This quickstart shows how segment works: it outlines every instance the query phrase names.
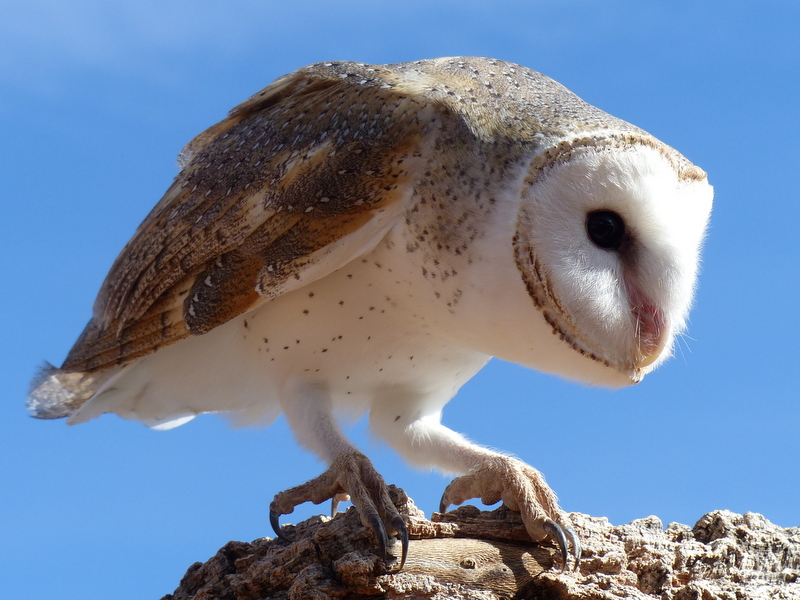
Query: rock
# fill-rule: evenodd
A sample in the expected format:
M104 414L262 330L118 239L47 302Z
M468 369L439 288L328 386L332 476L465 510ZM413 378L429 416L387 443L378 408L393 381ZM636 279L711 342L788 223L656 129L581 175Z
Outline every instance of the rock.
M502 506L490 512L468 506L428 519L399 488L392 488L393 499L408 523L411 540L407 562L402 572L391 571L396 561L387 565L375 553L377 543L352 508L334 518L316 517L285 529L295 537L293 542L264 538L251 543L229 542L209 561L191 565L176 591L161 600L364 599L496 600L503 599L588 600L651 599L668 600L800 600L800 528L781 529L756 513L737 514L717 510L702 517L693 528L673 522L664 529L660 520L653 516L615 527L605 519L576 513L570 515L584 544L579 572L562 572L556 548L531 542L518 515Z

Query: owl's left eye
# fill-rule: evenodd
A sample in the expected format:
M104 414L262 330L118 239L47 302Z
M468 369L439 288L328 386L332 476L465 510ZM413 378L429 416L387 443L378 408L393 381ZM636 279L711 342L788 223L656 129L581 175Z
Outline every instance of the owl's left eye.
M625 235L625 223L621 216L615 212L606 210L599 210L588 213L586 220L586 230L589 237L598 247L610 250L619 250L623 242Z

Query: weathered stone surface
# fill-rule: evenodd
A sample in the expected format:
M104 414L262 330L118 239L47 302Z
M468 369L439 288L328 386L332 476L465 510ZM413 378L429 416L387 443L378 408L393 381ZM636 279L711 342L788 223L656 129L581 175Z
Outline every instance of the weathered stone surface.
M500 599L589 600L616 600L622 598L646 600L800 600L800 528L781 529L754 512L741 515L719 510L703 516L694 527L673 523L664 529L660 520L652 516L619 526L610 525L606 519L575 513L571 516L585 545L579 572L562 572L555 548L531 543L517 514L502 507L487 513L469 505L428 521L400 489L392 488L393 499L408 520L411 540L408 559L402 572L391 572L394 562L387 565L375 554L376 543L352 509L334 518L316 517L286 529L296 535L293 543L265 538L250 543L230 542L205 563L192 564L175 592L162 600L365 599L496 600Z

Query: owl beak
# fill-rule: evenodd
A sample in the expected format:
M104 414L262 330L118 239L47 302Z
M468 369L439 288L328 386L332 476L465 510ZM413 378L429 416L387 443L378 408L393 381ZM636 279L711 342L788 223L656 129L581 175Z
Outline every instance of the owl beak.
M657 308L646 303L632 308L636 323L636 335L638 347L636 366L640 369L650 366L660 357L666 347L668 336L668 324L661 311Z

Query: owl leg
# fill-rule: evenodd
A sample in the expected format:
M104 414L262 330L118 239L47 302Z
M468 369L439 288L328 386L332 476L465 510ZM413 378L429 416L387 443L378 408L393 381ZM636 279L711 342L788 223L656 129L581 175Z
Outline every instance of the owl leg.
M447 472L465 473L452 481L445 490L440 505L440 512L445 512L450 505L458 505L472 498L480 498L487 506L502 500L510 509L520 512L529 535L536 542L549 538L557 544L563 557L563 569L568 568L570 543L575 559L574 569L578 568L581 552L581 544L566 513L559 508L556 496L539 471L519 460L493 451L475 444L439 423L439 414L418 419L403 426L398 417L388 418L379 411L372 411L370 422L373 428L411 462L423 466L432 466Z
M388 560L388 535L395 535L401 540L402 552L398 569L402 569L408 553L408 532L404 521L391 499L385 482L367 457L353 446L346 438L333 417L330 399L326 391L303 380L293 380L286 388L282 403L286 417L299 442L317 454L331 466L319 476L303 484L277 494L270 505L270 522L277 535L283 539L288 539L279 524L279 516L293 512L295 506L309 501L318 504L330 500L336 501L347 495L359 513L363 524L375 533L383 558Z

